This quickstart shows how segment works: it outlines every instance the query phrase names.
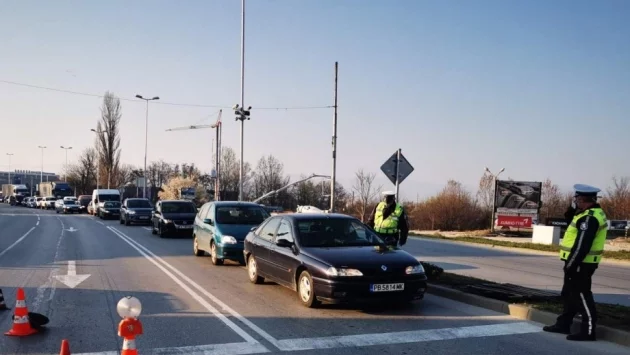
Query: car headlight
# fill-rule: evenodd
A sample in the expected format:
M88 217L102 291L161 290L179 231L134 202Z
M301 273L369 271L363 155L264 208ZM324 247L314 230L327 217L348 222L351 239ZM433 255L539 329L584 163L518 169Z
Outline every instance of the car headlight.
M236 244L237 242L236 238L235 238L232 236L225 235L221 237L221 242L224 244Z
M132 210L128 210L127 212L129 215L133 215L137 213L136 212Z
M342 268L338 269L334 267L330 267L330 268L326 270L326 274L330 276L348 277L359 276L363 276L363 275L359 270L355 269Z
M407 267L405 271L406 273L407 274L421 274L425 272L425 271L422 265L421 264L417 264L419 265L411 266Z
M173 222L172 221L168 219L163 219L163 223L169 224Z

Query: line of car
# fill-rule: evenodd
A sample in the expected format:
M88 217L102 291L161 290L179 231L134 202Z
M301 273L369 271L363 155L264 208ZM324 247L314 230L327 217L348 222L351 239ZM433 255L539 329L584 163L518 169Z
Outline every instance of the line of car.
M227 261L237 262L245 267L249 281L257 285L268 280L295 291L301 304L307 307L317 307L321 302L338 303L368 300L394 300L400 303L406 303L423 298L427 287L427 277L422 265L416 258L400 248L388 246L371 228L352 216L332 213L304 213L272 214L262 205L250 202L222 201L207 202L198 210L192 201L182 200L169 200L159 201L154 205L146 198L127 198L122 203L115 201L106 201L95 214L104 219L117 219L123 225L142 224L149 225L152 233L161 237L174 236L193 237L192 253L198 257L209 255L213 265L222 265ZM67 213L66 208L79 205L73 198L65 198L54 208L59 212Z

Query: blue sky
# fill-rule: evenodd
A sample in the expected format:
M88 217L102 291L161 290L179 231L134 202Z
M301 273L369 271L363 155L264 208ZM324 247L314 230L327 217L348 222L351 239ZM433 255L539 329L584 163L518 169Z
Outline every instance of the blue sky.
M506 169L502 177L538 181L548 178L567 188L578 181L605 187L613 175L630 176L627 139L630 128L630 1L524 1L248 0L246 12L246 51L245 104L255 107L245 129L245 160L255 163L262 155L272 154L284 162L288 174L330 173L332 110L255 110L261 108L332 105L334 61L339 61L339 123L338 166L339 180L349 188L357 168L378 173L379 182L391 187L378 168L399 147L416 170L400 187L406 199L432 194L452 178L474 188L487 165L493 170ZM99 95L109 89L122 98L131 99L137 94L160 97L163 102L231 106L240 100L240 0L135 1L2 1L0 15L0 79ZM12 168L40 170L40 145L47 145L44 170L60 170L65 159L60 145L73 145L70 160L93 142L93 126L99 117L100 99L17 86L0 82L0 119L5 130L0 140L0 153L14 152ZM159 104L150 106L149 161L192 162L209 170L212 130L164 132L169 128L213 121L208 117L219 109ZM122 158L127 163L141 165L144 157L144 103L123 101ZM238 149L239 129L229 108L224 110L224 144ZM8 159L0 157L0 170L8 168Z

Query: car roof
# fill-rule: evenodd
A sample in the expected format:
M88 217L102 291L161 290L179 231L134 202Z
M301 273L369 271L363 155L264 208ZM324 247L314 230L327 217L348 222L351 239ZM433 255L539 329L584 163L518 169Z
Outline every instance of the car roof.
M148 201L150 199L146 198L128 198L125 200L144 200Z
M184 200L162 200L158 202L160 202L165 203L163 202L176 203L193 203L192 201Z
M256 203L243 201L215 201L214 204L218 207L224 206L228 207L241 206L251 206L260 207L264 207Z
M335 213L291 213L287 214L282 214L277 216L279 216L292 219L296 221L304 220L323 219L356 219L353 217L348 215Z

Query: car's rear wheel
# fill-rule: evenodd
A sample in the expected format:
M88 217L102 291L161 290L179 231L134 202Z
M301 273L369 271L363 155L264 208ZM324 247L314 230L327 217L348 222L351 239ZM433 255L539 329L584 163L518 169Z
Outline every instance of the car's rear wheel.
M193 239L193 252L195 256L200 257L205 255L205 253L204 251L199 249L198 244L198 240L196 236L194 236Z
M254 283L255 284L261 284L264 282L264 278L259 276L258 277L257 266L256 261L253 255L250 255L247 262L248 273L250 282Z
M211 244L211 260L213 265L223 265L224 261L223 259L219 259L217 255L217 250L216 245L213 241Z
M316 299L312 277L308 271L303 271L300 275L298 281L298 285L297 289L298 293L298 297L303 305L309 308L314 308L319 305L319 301Z

